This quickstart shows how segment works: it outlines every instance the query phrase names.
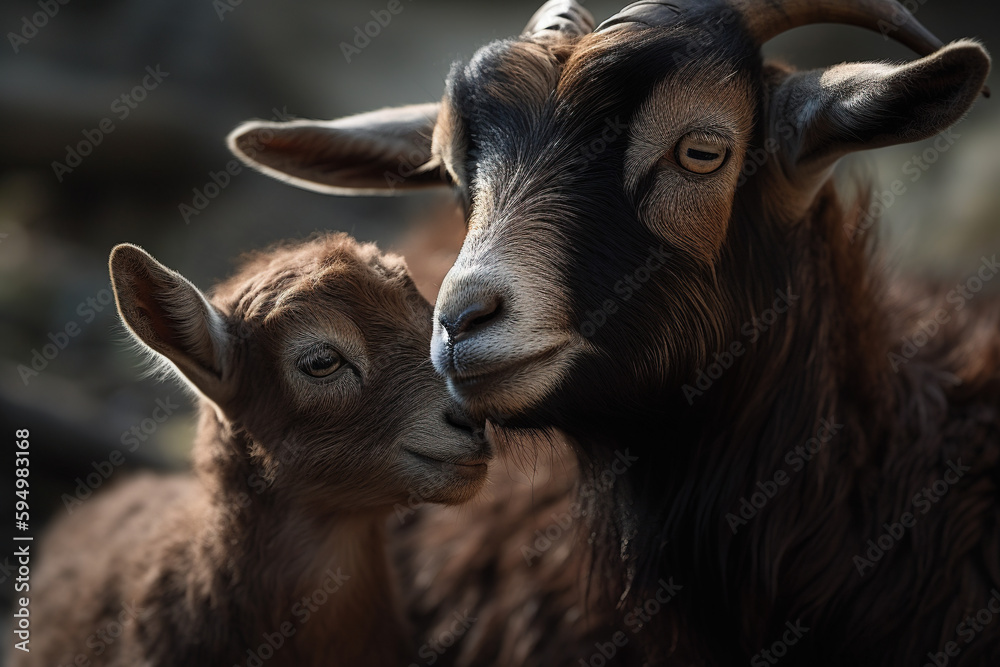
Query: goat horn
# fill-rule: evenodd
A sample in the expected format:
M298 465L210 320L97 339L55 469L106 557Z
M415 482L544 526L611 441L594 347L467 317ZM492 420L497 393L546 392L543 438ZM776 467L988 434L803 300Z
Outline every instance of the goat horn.
M782 33L800 26L818 23L835 23L846 24L881 32L883 28L890 29L893 38L921 56L929 55L944 46L942 41L920 24L908 10L895 0L792 0L773 3L755 3L750 0L736 0L735 7L743 17L752 35L759 45Z
M819 23L831 23L846 24L886 33L921 56L929 55L943 46L943 42L917 21L911 13L896 0L708 0L644 0L629 5L600 25L596 30L601 31L626 23L638 23L650 26L665 26L695 15L715 15L727 9L737 12L756 44L761 45L776 36L797 27ZM989 98L989 89L984 87L983 94Z
M629 5L601 25L598 30L604 30L618 24L634 22L654 26L667 25L697 14L715 14L728 8L734 11L740 16L753 39L760 45L780 34L797 27L818 23L836 23L852 25L878 31L887 25L892 27L892 37L923 57L943 47L943 43L925 28L896 0L709 0L643 0Z
M575 0L549 0L538 9L529 21L522 34L527 36L542 37L550 36L565 37L579 37L594 31L595 23L592 15Z

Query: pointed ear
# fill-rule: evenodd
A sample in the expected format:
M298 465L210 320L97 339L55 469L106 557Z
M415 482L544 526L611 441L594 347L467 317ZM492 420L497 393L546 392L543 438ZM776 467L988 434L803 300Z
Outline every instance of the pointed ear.
M772 97L772 136L780 136L789 167L807 175L823 171L844 155L855 151L923 140L942 132L962 118L982 91L991 64L986 51L976 42L962 40L949 45L930 55L903 65L875 63L847 63L821 70L792 75L779 85Z
M123 243L114 248L110 257L110 273L118 311L123 321L136 339L172 364L205 396L217 403L224 401L228 395L226 383L230 339L225 330L225 319L195 286L178 273L162 265L139 247Z
M324 193L347 195L376 194L394 194L396 190L445 185L439 164L431 158L431 143L440 105L435 103L380 110L331 121L298 120L286 122L248 122L234 130L227 139L230 150L244 162L268 175L304 188Z

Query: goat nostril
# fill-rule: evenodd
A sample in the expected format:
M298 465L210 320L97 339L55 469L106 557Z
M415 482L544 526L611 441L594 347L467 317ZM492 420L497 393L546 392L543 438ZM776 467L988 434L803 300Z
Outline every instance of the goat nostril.
M502 302L499 297L491 297L469 305L454 319L449 321L444 315L440 320L453 342L457 341L470 336L496 319L500 314Z

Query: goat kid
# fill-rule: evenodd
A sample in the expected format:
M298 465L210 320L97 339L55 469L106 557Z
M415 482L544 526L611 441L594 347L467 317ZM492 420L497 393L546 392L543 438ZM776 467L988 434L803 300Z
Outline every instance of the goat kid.
M431 335L431 307L418 293L401 260L337 234L255 255L209 299L181 276L133 245L116 246L109 263L120 315L135 338L161 362L179 373L199 395L200 417L194 448L194 476L141 476L96 499L51 529L32 595L33 623L43 630L27 654L15 651L14 665L291 665L401 665L416 655L397 605L384 543L384 522L393 505L415 496L429 502L462 503L484 485L490 449L480 430L452 405L445 386L425 358Z

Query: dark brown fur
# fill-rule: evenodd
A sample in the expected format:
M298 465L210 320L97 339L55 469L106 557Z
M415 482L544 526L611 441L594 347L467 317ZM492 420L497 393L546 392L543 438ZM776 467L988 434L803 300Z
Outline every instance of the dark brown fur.
M395 563L402 586L404 606L422 644L415 664L463 667L507 666L538 667L576 666L597 652L597 645L611 642L622 618L602 596L600 583L590 583L591 553L585 546L589 513L596 488L579 495L579 476L572 453L561 442L548 448L529 464L498 466L492 470L487 495L460 508L424 507L412 513L403 512L391 538ZM642 651L629 630L629 645L617 651L627 665L641 660ZM476 619L467 632L453 633L456 614Z
M459 502L470 497L483 481L419 467L399 452L399 446L480 456L485 443L466 426L446 422L452 403L425 360L429 334L429 304L420 297L400 260L338 234L256 255L215 292L212 302L224 316L226 332L203 348L226 346L221 361L224 391L189 370L175 349L161 345L177 330L194 329L182 320L153 319L153 326L138 326L140 314L169 306L170 300L156 301L157 292L180 278L143 259L136 248L114 252L112 266L121 312L142 340L174 361L206 396L201 403L193 476L155 477L147 474L122 483L56 524L42 546L43 561L33 581L31 611L37 633L29 654L15 652L16 665L62 665L85 659L89 665L243 665L258 659L269 665L400 665L413 655L409 629L399 611L385 549L384 522L392 507L415 494L429 501ZM281 360L303 331L322 336L331 329L321 323L334 316L346 317L361 335L332 334L360 378L337 375L337 384L308 384ZM352 350L361 343L368 349L360 358ZM144 281L162 286L143 290Z
M452 69L436 121L417 123L404 111L337 121L323 137L296 125L250 123L231 134L230 146L260 168L292 174L304 187L350 193L354 176L342 163L346 154L361 171L376 175L398 162L400 127L419 148L433 135L432 156L410 185L427 185L435 169L455 188L466 209L468 236L438 295L431 358L465 406L510 428L557 429L566 435L581 464L583 482L603 474L626 447L641 460L597 498L586 543L609 634L672 577L684 590L644 623L638 636L649 664L706 665L759 664L792 622L809 628L781 660L781 665L919 666L954 641L962 642L950 665L1000 664L1000 616L967 641L959 624L982 607L999 585L1000 323L997 298L984 292L960 309L949 300L948 289L886 275L869 240L866 195L855 205L829 181L835 161L849 152L927 139L955 124L980 95L991 64L983 47L967 39L936 49L937 39L915 41L923 58L903 65L851 63L805 73L763 63L758 36L800 23L785 15L816 4L762 0L758 3L639 2L626 9L609 30L591 33L574 2L550 2L536 27L570 26L492 43ZM914 497L960 462L969 468L862 577L854 559L906 512L916 509ZM824 419L838 425L835 436L735 533L728 518L779 472L789 473L789 456L818 434ZM529 609L547 594L549 584L468 556L484 606L497 581L518 581ZM681 165L681 140L697 134L728 157L710 174ZM896 361L917 329L940 306L951 318L902 364ZM268 132L316 143L298 156L278 142L251 155L242 147ZM781 293L798 299L756 335L745 334ZM903 12L886 0L852 4L855 14ZM650 269L641 288L617 286L645 266ZM505 554L510 526L502 524L490 545ZM565 641L564 664L579 665L578 643ZM818 8L806 22L852 13ZM332 156L323 166L308 160L318 152ZM722 363L736 342L744 351ZM453 599L428 590L428 599Z
M677 273L638 294L635 312L621 313L595 337L608 358L581 361L565 376L560 391L534 410L519 410L505 395L491 411L492 395L471 393L470 404L512 423L559 427L596 474L606 469L613 451L632 445L644 462L600 501L595 528L598 577L612 600L623 594L621 615L651 599L663 577L673 576L685 591L651 620L639 636L651 664L736 664L761 657L793 622L809 628L782 663L810 665L917 665L955 640L962 651L950 664L988 665L1000 659L1000 622L986 627L966 646L958 624L985 606L1000 582L998 479L1000 428L1000 319L997 298L982 294L960 311L947 303L944 292L887 284L871 246L849 232L861 224L868 200L852 206L828 182L800 213L799 185L784 182L774 160L736 194L718 259L710 268L690 261L683 244L673 243ZM571 268L565 281L577 316L594 309L615 279L641 263L640 248L656 242L624 221L648 201L623 203L612 213L614 174L594 176L586 187L555 168L513 181L514 169L546 164L531 151L552 142L545 109L534 111L538 145L516 154L497 126L518 127L526 121L500 96L476 97L502 77L508 54L503 44L487 48L495 70L476 65L457 76L444 104L469 104L462 113L483 151L511 160L487 173L466 161L481 201L471 200L471 231L492 242L494 262L517 248L520 261L552 270L539 253ZM598 119L621 103L614 90L634 91L615 77L630 75L603 56L647 36L586 37L567 63L557 88ZM816 435L824 418L840 426L833 440L734 535L726 518L778 471L787 470L786 454ZM682 390L735 340L747 344L742 327L768 309L780 289L801 299L691 405ZM853 559L905 512L916 513L917 523L862 577ZM944 305L952 317L919 353L894 372L892 360L922 318ZM971 467L926 516L915 508L913 498L949 471L948 462ZM563 181L561 219L530 203L539 186L554 188L555 178ZM514 222L542 230L525 246ZM525 55L512 47L510 57L519 63ZM762 79L778 70L763 68Z

